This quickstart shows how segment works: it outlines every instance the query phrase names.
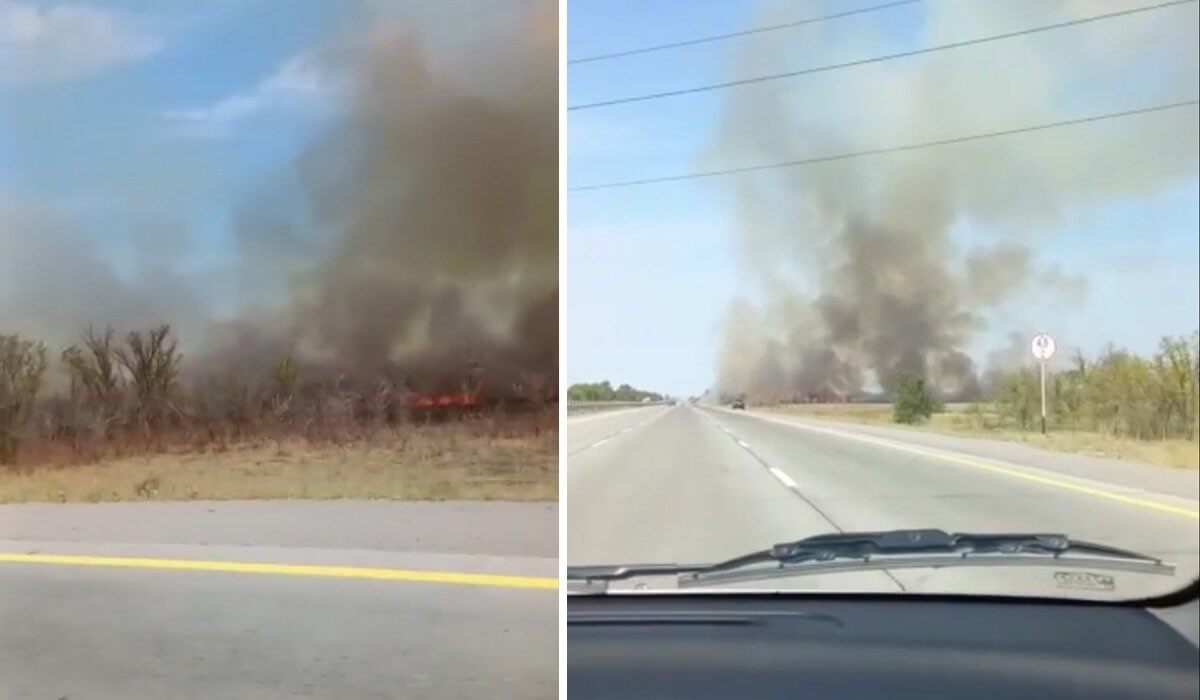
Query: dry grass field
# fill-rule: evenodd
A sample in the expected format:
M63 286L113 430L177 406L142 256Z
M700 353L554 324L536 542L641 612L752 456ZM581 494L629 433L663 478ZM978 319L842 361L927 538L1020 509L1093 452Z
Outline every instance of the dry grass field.
M1183 439L1141 440L1113 436L1102 433L1071 430L1050 430L1046 437L1035 431L1023 431L1005 423L985 405L965 404L948 404L943 412L937 413L926 423L908 428L949 434L1016 441L1048 449L1099 457L1124 459L1178 468L1200 469L1200 444ZM891 404L786 404L763 409L813 418L872 425L893 425Z
M557 413L547 410L537 414L502 418L481 418L430 424L386 427L348 441L312 441L296 437L256 438L194 450L182 444L156 451L105 458L86 464L44 463L0 470L0 503L36 501L81 502L147 500L307 498L312 499L367 498L426 500L555 500L557 496Z

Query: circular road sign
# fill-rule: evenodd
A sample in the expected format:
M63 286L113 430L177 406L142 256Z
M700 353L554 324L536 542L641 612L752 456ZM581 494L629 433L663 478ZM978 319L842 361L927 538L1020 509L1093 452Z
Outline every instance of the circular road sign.
M1056 345L1054 340L1048 333L1040 333L1033 337L1031 343L1031 351L1034 357L1043 362L1051 358L1054 354L1056 350Z

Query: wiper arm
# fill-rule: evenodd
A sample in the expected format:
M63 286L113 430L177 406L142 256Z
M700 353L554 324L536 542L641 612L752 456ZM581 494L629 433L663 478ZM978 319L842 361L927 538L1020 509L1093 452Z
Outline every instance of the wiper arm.
M874 569L1001 565L1033 565L1102 568L1171 575L1176 569L1156 558L1108 545L1072 540L1063 534L1033 533L948 533L935 529L908 529L879 532L841 533L815 536L787 543L690 572L680 572L680 587L722 580L744 580L838 571L856 571Z
M844 558L868 559L873 556L938 552L963 554L1009 554L1032 553L1051 555L1073 552L1157 562L1159 560L1129 551L1104 545L1072 540L1061 534L991 533L987 534L949 533L935 529L909 529L878 532L841 533L818 535L791 542L774 545L771 549L749 554L706 567L706 572L734 569L759 562L772 561L791 564L807 561L825 561Z
M665 564L635 564L631 565L568 566L566 577L568 581L584 581L593 582L621 580L651 576L674 575L708 570L712 565L707 564L693 565Z
M677 575L680 588L721 581L749 580L840 571L857 571L873 569L1003 565L1040 565L1112 569L1171 575L1176 569L1156 558L1107 545L1071 540L1064 534L1028 533L949 533L934 529L906 529L880 532L838 533L813 536L713 564L649 564L620 566L568 567L567 580L595 584L651 576Z

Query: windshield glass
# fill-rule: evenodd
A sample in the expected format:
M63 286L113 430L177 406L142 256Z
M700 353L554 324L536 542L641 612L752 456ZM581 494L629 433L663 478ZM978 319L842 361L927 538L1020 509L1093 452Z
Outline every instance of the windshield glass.
M1120 599L1167 594L1197 579L1199 510L1198 349L1197 4L902 1L853 10L831 3L666 3L637 13L614 3L572 6L569 51L567 553L569 565L712 564L815 535L928 528L950 533L1059 534L1168 562L1174 568L1134 570L1086 548L1057 554L1021 549L930 561L857 552L835 568L804 561L755 563L780 575L710 578L666 570L611 580L607 591L697 589L945 592Z

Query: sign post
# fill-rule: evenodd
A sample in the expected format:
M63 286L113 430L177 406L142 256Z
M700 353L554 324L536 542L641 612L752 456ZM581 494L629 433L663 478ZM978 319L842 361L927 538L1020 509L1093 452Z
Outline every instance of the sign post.
M1042 435L1046 435L1046 377L1048 360L1053 356L1056 350L1056 343L1048 333L1039 333L1032 338L1031 345L1031 351L1035 358L1039 361L1040 371L1041 417L1041 429Z

